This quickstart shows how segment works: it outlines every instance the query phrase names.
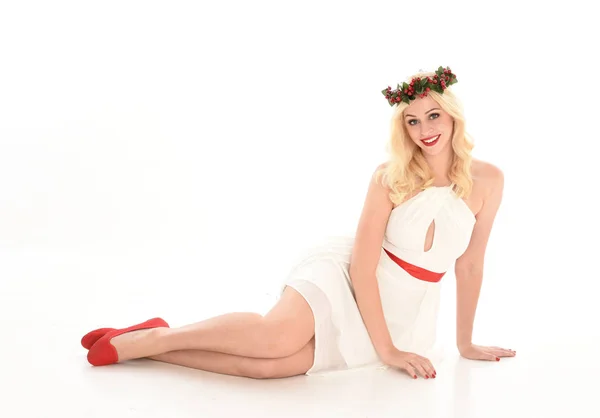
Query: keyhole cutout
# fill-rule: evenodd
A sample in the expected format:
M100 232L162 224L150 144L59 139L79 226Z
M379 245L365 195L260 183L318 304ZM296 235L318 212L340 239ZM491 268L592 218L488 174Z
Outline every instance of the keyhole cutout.
M435 234L435 220L433 220L430 225L427 231L425 239L424 252L429 252L433 246L433 242Z

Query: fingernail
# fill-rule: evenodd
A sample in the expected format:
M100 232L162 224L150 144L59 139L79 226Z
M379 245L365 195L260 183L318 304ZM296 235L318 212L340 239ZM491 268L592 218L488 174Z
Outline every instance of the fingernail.
M429 379L429 375L426 375L426 379Z
M416 379L418 377L415 375L413 375L414 379Z
M496 361L500 361L500 358L496 357Z

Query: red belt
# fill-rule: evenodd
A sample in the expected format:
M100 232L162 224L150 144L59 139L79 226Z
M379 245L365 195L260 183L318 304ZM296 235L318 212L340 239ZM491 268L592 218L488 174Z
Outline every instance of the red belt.
M391 259L402 268L406 271L412 276L418 279L429 282L439 282L445 273L439 273L430 271L420 267L414 265L402 260L384 248L384 250Z

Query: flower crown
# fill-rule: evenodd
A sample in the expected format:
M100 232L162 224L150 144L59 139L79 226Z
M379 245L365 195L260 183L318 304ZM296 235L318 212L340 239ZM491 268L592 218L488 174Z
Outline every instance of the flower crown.
M401 87L398 83L397 90L392 90L389 86L381 92L386 98L391 106L400 102L410 103L410 100L415 100L417 96L424 98L431 89L443 95L443 91L448 87L457 82L457 78L451 71L449 67L444 68L440 66L436 72L436 76L426 78L414 77L408 85L405 81Z

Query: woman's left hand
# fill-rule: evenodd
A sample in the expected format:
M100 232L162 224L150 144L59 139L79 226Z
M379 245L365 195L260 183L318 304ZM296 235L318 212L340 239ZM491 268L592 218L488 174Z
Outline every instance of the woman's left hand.
M516 354L516 352L512 350L493 346L481 346L473 344L469 344L458 349L462 357L474 360L478 360L499 361L501 357L514 357Z

